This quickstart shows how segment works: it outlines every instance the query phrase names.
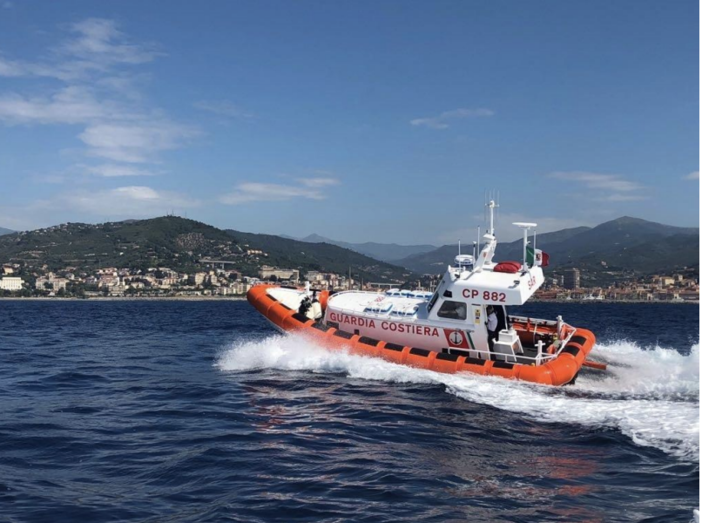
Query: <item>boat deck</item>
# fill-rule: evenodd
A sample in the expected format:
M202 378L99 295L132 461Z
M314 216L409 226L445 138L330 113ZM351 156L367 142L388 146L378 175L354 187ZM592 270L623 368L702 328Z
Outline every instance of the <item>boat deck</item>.
M530 365L534 363L539 349L532 347L523 347L523 354L515 354L516 361L508 361L508 363L513 363L526 365ZM464 349L455 349L443 349L441 352L469 356L469 351ZM497 361L496 356L500 356L500 360L504 362L504 355L499 355L493 354L491 358L492 361ZM507 357L510 359L513 357L509 356Z

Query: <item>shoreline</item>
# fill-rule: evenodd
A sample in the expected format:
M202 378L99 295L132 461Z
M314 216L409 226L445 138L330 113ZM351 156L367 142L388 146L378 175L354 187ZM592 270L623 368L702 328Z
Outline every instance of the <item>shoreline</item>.
M240 296L235 296L119 296L93 296L84 298L72 296L66 297L50 296L42 296L22 297L12 296L0 297L0 300L23 301L246 301L246 296ZM656 304L679 305L695 305L699 306L699 301L668 301L630 300L541 300L532 298L528 302L533 303L576 304L586 305L593 304Z
M0 300L29 301L143 301L237 301L246 301L246 296L152 296L132 297L110 296L106 297L102 296L90 297L83 298L79 297L62 297L34 296L32 297L0 297Z
M570 304L659 304L682 305L699 305L699 300L689 301L683 301L661 300L654 301L648 300L569 300L565 299L549 300L543 300L531 298L528 302L535 303L547 303Z

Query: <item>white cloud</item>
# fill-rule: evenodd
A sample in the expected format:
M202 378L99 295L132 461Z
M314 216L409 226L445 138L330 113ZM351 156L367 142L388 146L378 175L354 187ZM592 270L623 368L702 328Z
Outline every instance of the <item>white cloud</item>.
M285 201L297 198L319 200L326 199L325 188L341 183L334 178L301 178L297 180L300 184L299 186L269 183L249 182L240 183L233 191L220 197L219 201L226 204L235 205L259 201Z
M64 42L52 47L50 57L37 61L25 61L9 60L0 56L0 76L12 77L25 76L50 77L66 81L86 81L96 74L104 74L118 66L143 64L163 55L150 44L137 44L129 41L128 37L117 29L117 25L113 20L94 18L90 18L69 26L68 29L72 36Z
M7 60L0 56L0 76L9 77L18 77L27 74L25 67L22 63L14 61Z
M67 37L55 43L44 55L33 60L20 60L0 53L0 77L7 78L0 93L0 125L50 125L79 126L74 133L84 147L79 151L86 156L110 160L87 165L78 164L56 175L45 176L43 183L71 180L77 183L97 183L94 178L76 177L76 173L104 178L147 176L164 173L138 164L159 163L163 152L181 147L200 132L195 127L174 121L159 108L147 103L140 93L140 88L150 76L139 67L163 55L151 44L134 41L120 31L113 20L90 18L66 27ZM17 214L27 214L30 219L53 222L56 216L71 215L80 212L102 217L140 217L164 214L173 210L197 206L200 202L186 195L135 185L102 190L74 190L17 209ZM18 77L26 80L10 88L5 86Z
M165 120L159 121L97 123L88 125L79 137L89 148L89 155L127 163L141 163L155 161L159 152L179 148L186 140L198 135L197 129Z
M683 177L684 180L699 180L699 171L694 171Z
M332 177L315 177L311 178L299 178L296 180L306 187L315 188L327 187L337 185L341 182L337 179Z
M469 118L484 117L490 117L496 114L492 110L484 108L471 109L463 108L453 110L444 112L437 116L433 117L420 118L411 120L410 124L414 126L423 126L434 129L445 129L449 127L448 122L452 120Z
M647 200L651 197L645 193L646 187L636 182L631 181L620 175L595 173L580 171L572 171L568 172L556 172L546 175L550 178L579 184L591 192L584 195L596 201L605 202L627 202Z
M235 105L228 101L209 101L204 100L193 103L193 106L198 109L216 114L222 116L233 118L250 119L255 117L255 115Z
M627 180L621 175L604 174L576 171L571 172L554 172L547 176L561 180L579 182L592 189L600 189L619 192L627 192L639 190L643 188L640 184Z
M200 206L199 201L177 193L159 190L144 186L126 186L107 190L91 191L78 191L61 194L51 200L38 202L36 206L42 208L56 210L70 209L72 213L76 210L97 216L114 218L121 217L126 218L156 216L183 209Z
M53 87L43 95L26 95L13 92L0 93L0 122L10 125L82 125L83 129L77 137L87 146L85 155L129 163L158 162L160 152L180 147L199 133L196 128L169 120L159 109L142 106L136 85L143 74L136 74L125 68L152 61L160 54L150 45L132 43L112 20L91 18L69 26L71 37L66 42L55 47L53 62L29 62L11 61L0 56L0 76L12 77L29 76L57 78L65 84L60 88Z
M648 196L631 194L614 193L601 197L596 198L600 201L620 202L633 201L639 201L648 199Z
M0 77L32 77L30 76L56 78L66 81L76 77L79 72L86 69L85 63L70 60L66 61L44 62L43 63L12 60L7 59L0 55Z
M105 177L143 176L151 176L160 174L149 170L134 167L130 165L110 164L101 164L103 165L85 166L81 166L84 172L98 176Z
M106 118L121 118L126 117L125 113L120 113L118 105L110 101L98 102L89 88L81 86L68 86L56 92L50 97L27 97L14 93L0 95L0 121L10 124L79 124Z
M77 37L66 43L60 50L68 55L83 60L89 67L101 69L114 64L140 64L151 61L162 54L156 51L152 45L136 44L129 42L125 34L119 31L116 24L113 20L94 18L90 18L71 25L70 29Z

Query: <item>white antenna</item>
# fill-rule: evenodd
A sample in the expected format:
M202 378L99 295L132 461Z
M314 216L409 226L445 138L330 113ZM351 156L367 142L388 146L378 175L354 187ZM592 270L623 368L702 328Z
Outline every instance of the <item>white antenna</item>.
M487 205L489 212L490 219L489 220L489 225L488 234L494 236L495 233L494 228L494 210L497 206L497 205L494 200L495 199L491 199Z
M495 218L494 209L499 208L499 193L495 190L491 190L489 191L485 191L484 214L484 221L488 227L487 228L486 233L495 236Z
M537 260L536 241L536 228L534 229L533 240L533 245L534 259L533 264L536 265L537 265ZM539 262L539 266L540 264L542 262Z
M524 232L523 247L523 271L527 272L528 268L526 258L527 251L528 237L528 232L530 228L537 228L537 223L518 222L514 222L513 225L522 228Z
M483 223L487 223L487 208L488 196L488 192L486 189L484 192L484 207L483 205L484 212Z
M459 238L458 243L458 254L460 257L461 253L461 241Z

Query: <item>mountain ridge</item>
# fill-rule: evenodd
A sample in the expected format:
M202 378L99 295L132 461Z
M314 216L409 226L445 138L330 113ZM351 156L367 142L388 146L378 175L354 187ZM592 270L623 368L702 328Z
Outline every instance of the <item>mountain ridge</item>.
M537 235L536 246L550 254L551 268L561 268L576 267L596 272L629 271L644 273L659 270L699 266L699 228L678 227L626 216L591 227L578 227ZM395 262L421 274L443 271L444 267L452 262L457 250L455 245L445 245L431 252L406 258ZM522 240L498 244L495 260L522 259ZM668 245L668 250L662 249L660 245Z
M44 265L50 269L70 265L87 267L124 266L172 266L189 273L201 269L200 259L209 257L235 262L232 266L246 275L255 275L263 264L299 269L303 273L311 270L347 274L350 266L354 275L367 281L402 282L421 274L440 274L452 263L457 251L456 245L446 245L427 252L416 253L391 263L327 242L312 242L273 235L250 233L229 229L223 230L204 223L172 216L166 216L145 220L128 220L98 224L71 223L32 231L14 232L0 237L0 263L18 261L36 266ZM582 226L537 235L537 247L549 253L551 264L548 270L558 272L571 266L591 272L596 279L606 274L641 273L699 267L699 229L666 225L626 216L591 227ZM498 244L496 260L522 260L522 240ZM328 239L318 235L309 235L307 239ZM262 250L266 255L257 255Z
M381 261L392 263L411 255L431 251L438 247L429 244L409 245L403 245L395 243L364 242L360 243L345 242L331 239L314 233L302 238L296 238L286 235L279 235L280 237L309 243L325 243L334 245L357 252Z

